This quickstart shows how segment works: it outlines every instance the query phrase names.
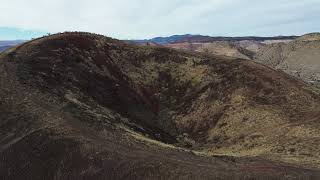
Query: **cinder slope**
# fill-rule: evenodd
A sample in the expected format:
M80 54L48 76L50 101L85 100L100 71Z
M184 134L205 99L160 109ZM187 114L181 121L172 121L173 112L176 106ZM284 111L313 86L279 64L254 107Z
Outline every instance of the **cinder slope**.
M210 179L303 179L319 179L320 106L320 98L309 86L286 75L250 61L221 57L179 52L165 48L132 46L106 37L84 33L65 33L34 40L2 54L0 58L0 176L9 179ZM216 154L242 156L247 157L224 157L211 156ZM312 170L304 168L316 168Z

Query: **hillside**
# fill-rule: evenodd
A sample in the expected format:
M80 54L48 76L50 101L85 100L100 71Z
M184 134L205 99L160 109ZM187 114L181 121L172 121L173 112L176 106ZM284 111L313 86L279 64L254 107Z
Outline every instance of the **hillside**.
M95 179L311 179L318 180L320 175L320 96L308 85L283 73L251 61L234 58L179 51L162 47L136 46L102 36L86 33L64 33L33 40L11 49L0 55L0 176L9 179Z
M320 33L311 33L307 34L298 38L297 40L304 41L319 41L320 39Z
M160 37L162 46L186 51L199 52L221 56L227 56L235 58L250 59L269 66L277 70L280 70L303 80L304 81L320 87L320 64L319 60L320 56L320 37L319 33L311 33L300 37L293 36L265 37L215 37L196 35L189 35L173 36L170 38L161 38ZM144 45L151 42L156 42L160 39L156 38L146 41ZM152 44L155 46L158 44Z
M254 59L257 61L283 71L287 73L303 80L307 82L316 83L320 83L320 34L309 34L304 36L303 36L294 41L287 43L278 43L266 46L261 49L256 55Z
M192 51L199 52L221 56L227 56L236 58L247 59L251 59L254 54L252 51L245 49L250 47L241 48L240 42L238 43L226 41L214 41L216 42L200 43L190 43L186 42L182 43L175 43L164 45L167 47L182 50Z

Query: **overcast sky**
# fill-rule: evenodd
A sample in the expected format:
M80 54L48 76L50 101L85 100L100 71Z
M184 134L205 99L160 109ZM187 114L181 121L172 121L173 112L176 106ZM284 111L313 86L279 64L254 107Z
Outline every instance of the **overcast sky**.
M199 34L217 36L245 36L249 35L262 36L291 35L298 35L310 32L320 31L320 0L9 0L1 2L0 9L0 40L7 39L27 39L42 35L48 32L53 33L67 31L85 31L94 32L121 39L140 39L177 34Z

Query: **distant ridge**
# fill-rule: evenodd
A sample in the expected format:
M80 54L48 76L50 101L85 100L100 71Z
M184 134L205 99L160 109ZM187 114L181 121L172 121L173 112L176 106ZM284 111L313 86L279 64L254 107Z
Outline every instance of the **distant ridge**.
M5 41L0 41L0 52L5 51L5 50L17 45L27 41L23 40L7 40Z
M293 40L300 37L301 36L285 36L265 37L250 36L238 37L232 37L218 36L214 36L196 35L187 34L183 35L175 35L167 37L156 37L151 39L141 40L131 40L131 42L134 42L138 44L143 44L149 42L156 43L162 45L170 44L174 43L193 42L199 42L204 43L204 42L225 41L241 41L248 40L257 41L278 40L286 40L290 39Z

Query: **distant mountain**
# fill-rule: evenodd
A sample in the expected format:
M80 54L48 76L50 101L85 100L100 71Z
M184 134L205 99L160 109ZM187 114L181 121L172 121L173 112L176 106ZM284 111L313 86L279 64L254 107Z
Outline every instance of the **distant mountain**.
M251 41L257 41L278 40L292 40L297 38L300 36L286 36L266 37L257 37L253 36L239 37L226 37L222 36L214 37L210 36L198 35L184 34L186 35L175 35L167 37L158 37L150 39L142 40L132 40L132 42L137 43L137 44L150 42L155 43L162 45L170 44L174 43L193 42L203 43L206 42L225 41L246 41L244 40Z
M0 52L5 51L7 49L11 48L13 46L0 46Z
M0 52L5 51L5 50L17 45L22 43L26 41L24 40L11 40L9 41L0 41Z
M142 40L133 40L133 42L135 42L139 44L140 43L155 43L161 45L169 44L178 42L185 38L195 36L193 35L188 34L184 35L175 35L167 37L158 37L150 39Z

